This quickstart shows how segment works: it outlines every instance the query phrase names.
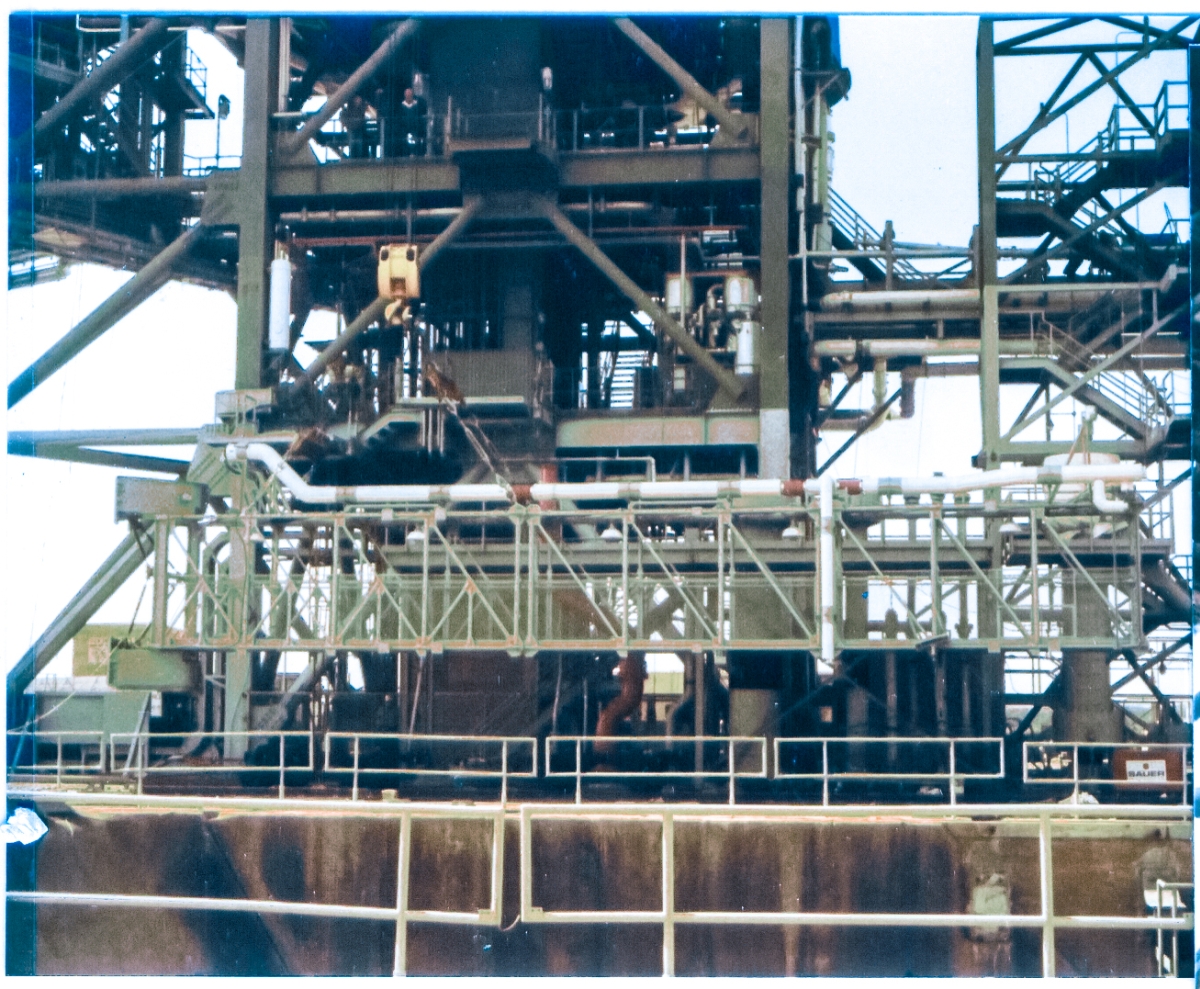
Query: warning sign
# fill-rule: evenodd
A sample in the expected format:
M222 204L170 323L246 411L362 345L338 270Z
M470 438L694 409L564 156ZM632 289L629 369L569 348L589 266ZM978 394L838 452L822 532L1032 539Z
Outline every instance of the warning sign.
M1166 761L1161 759L1153 759L1149 760L1130 760L1125 764L1127 781L1147 782L1151 783L1164 782L1168 780Z

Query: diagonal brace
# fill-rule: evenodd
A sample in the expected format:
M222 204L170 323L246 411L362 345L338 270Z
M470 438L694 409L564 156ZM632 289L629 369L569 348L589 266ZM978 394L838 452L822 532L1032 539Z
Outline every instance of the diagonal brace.
M170 279L174 264L188 252L193 245L205 232L205 228L198 224L189 228L154 258L134 276L13 380L8 387L8 408L11 408L148 298Z
M168 21L161 18L153 18L121 45L86 77L78 82L65 96L42 114L32 130L32 137L39 139L52 130L74 111L90 100L100 97L118 84L137 67L140 59L148 59L168 43ZM28 140L29 131L19 140Z
M662 48L628 18L613 18L614 25L680 86L682 90L716 119L722 130L739 140L745 139L748 129L748 123L720 102Z
M395 52L396 48L416 30L418 23L415 19L407 19L399 24L386 40L326 101L320 110L312 117L308 119L302 128L288 139L283 150L289 153L299 152L307 143L362 87L387 60Z
M1021 148L1034 135L1107 84L1130 67L1153 53L1170 45L1186 29L1198 19L1194 17L1184 19L1170 31L1138 51L1077 93L1064 103L1050 111L1043 111L1025 131L999 149L1000 156L1013 153Z
M20 695L46 665L86 624L99 609L124 583L153 551L154 541L152 534L135 530L130 532L8 673L7 690L10 700Z
M1027 415L1012 426L1002 438L1005 442L1010 440L1035 420L1086 385L1101 373L1143 344L1164 326L1188 309L1186 303L1154 323L1133 340L1123 346L1092 368L1042 407Z
M649 315L657 327L674 341L681 351L693 359L699 367L717 382L719 388L736 401L745 390L749 381L732 374L718 363L706 349L700 344L624 272L549 199L539 198L534 200L534 208L554 225L557 230L635 304Z

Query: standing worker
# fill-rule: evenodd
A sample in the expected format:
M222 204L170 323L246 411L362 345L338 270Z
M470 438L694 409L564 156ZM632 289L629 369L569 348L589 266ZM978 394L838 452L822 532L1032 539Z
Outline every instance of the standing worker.
M414 90L410 87L404 90L404 99L397 108L397 121L400 140L399 154L403 157L424 155L426 144L426 105L424 100L414 95Z
M347 139L347 153L349 158L367 158L366 127L367 112L365 101L361 95L355 95L341 111L340 116L342 127Z

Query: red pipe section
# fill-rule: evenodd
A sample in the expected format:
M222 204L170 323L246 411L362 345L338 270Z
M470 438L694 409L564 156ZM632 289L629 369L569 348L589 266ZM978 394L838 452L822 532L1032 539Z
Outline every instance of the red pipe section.
M618 664L618 676L621 682L621 692L615 699L605 706L598 717L596 728L596 738L615 735L618 723L638 709L643 697L646 672L645 660L642 656L626 655ZM612 746L603 744L598 742L595 747L597 752L611 750Z

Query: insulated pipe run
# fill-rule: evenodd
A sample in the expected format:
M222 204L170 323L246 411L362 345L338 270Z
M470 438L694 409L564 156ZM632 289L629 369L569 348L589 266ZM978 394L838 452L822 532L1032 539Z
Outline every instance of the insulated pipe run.
M908 312L979 307L981 303L978 288L939 290L900 290L882 291L870 290L830 292L820 298L820 309L825 312ZM1021 310L1053 308L1066 304L1084 305L1115 294L1151 290L1166 291L1174 279L1165 277L1162 281L1127 282L1111 283L1101 288L1089 288L1077 285L1053 286L1038 285L1028 286L1006 285L1000 288L1001 299L1007 304L1020 304Z
M842 479L836 482L827 475L819 479L799 480L759 479L687 481L641 481L564 483L554 482L512 486L497 484L319 486L307 483L268 443L227 444L226 461L248 460L262 464L298 499L309 504L366 503L430 503L436 501L497 503L566 500L607 500L630 498L649 500L713 500L722 496L749 497L800 497L806 495L826 499L831 519L834 484L849 494L890 494L959 493L1017 485L1094 484L1102 485L1134 482L1145 477L1145 467L1131 463L1075 465L1004 469L951 477ZM1105 499L1100 511L1128 511L1128 504Z
M835 652L834 629L834 548L833 517L833 479L828 475L823 475L819 480L819 502L821 527L819 556L821 625L820 648L822 663L833 664Z
M1100 484L1132 483L1145 477L1144 465L1128 462L1114 464L1059 465L1036 467L1017 467L953 476L936 476L925 478L911 478L891 477L867 478L852 483L864 494L950 494L1021 485ZM1120 511L1126 511L1128 506L1122 501ZM852 488L851 493L859 493Z

